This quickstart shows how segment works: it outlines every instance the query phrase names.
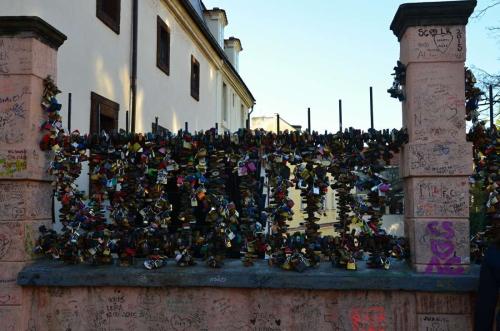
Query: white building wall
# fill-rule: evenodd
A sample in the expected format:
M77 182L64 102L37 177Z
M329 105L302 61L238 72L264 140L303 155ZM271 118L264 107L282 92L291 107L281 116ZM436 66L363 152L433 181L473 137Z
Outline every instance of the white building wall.
M212 33L219 44L223 49L224 46L224 30L219 21L215 19L205 19L205 22L209 29Z
M120 34L118 35L96 17L96 1L84 0L52 0L48 1L32 0L1 0L0 5L0 16L39 16L64 34L69 38L58 51L58 86L62 92L57 99L63 104L62 114L65 128L67 125L68 93L72 92L72 129L78 129L82 133L88 132L90 124L90 95L92 91L120 104L119 119L120 128L125 128L125 111L129 109L130 92L131 32L131 7L132 1L121 1L121 15Z
M137 130L144 131L151 131L151 125L155 120L155 116L159 116L159 124L173 131L184 128L184 123L188 122L190 131L207 129L214 126L217 121L217 101L218 93L217 70L196 46L160 0L139 1L139 24L137 109ZM170 75L167 75L156 66L156 39L157 19L158 15L164 20L170 29ZM199 102L191 96L190 83L191 65L191 54L200 62L200 89Z
M188 122L190 131L206 129L214 126L216 122L222 124L222 73L210 63L207 57L198 47L166 7L164 0L139 0L139 9L136 131L150 131L157 115L160 125L174 131L184 127L184 122ZM68 93L72 92L72 128L84 133L89 132L90 122L90 93L94 92L119 104L119 128L125 128L125 112L131 109L130 78L131 73L132 1L121 1L120 34L117 34L96 17L96 0L2 0L0 4L0 16L39 16L66 35L68 39L59 50L58 59L58 85L62 92L58 99L63 105L62 114L65 126L67 126ZM170 64L170 72L168 76L156 66L157 15L166 22L171 31ZM235 107L232 102L232 95L235 91L233 86L226 82L228 89L229 118L225 129L235 131L241 127L241 101L236 93ZM191 53L200 62L200 97L198 102L190 96Z

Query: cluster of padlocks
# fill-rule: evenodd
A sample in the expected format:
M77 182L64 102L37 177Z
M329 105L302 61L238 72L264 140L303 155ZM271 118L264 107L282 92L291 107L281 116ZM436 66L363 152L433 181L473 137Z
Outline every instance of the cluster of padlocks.
M472 72L467 68L465 72L466 100L466 118L471 124L467 137L473 144L474 172L471 178L472 184L479 192L485 192L485 202L477 207L483 211L486 216L484 223L475 226L480 230L485 226L486 231L479 231L472 237L471 253L473 260L480 262L484 254L488 241L498 242L500 237L500 137L495 124L490 123L489 129L485 121L480 118L479 106L483 93L479 88L475 86L476 80Z
M384 167L407 140L404 130L363 131L350 129L334 134L287 132L276 134L258 130L219 134L215 129L194 133L185 132L156 134L104 133L97 135L82 135L77 131L67 134L63 131L59 111L61 107L55 97L59 91L48 79L42 105L48 116L40 146L54 154L49 171L54 177L54 192L61 205L58 217L63 227L60 232L42 227L36 251L68 263L110 264L116 261L122 265L131 265L136 258L145 258L144 266L149 269L159 268L172 258L178 266L189 266L202 259L209 267L221 267L225 258L240 258L246 267L252 265L256 259L266 259L271 264L287 270L302 271L327 259L338 267L354 270L359 261L366 261L368 267L389 269L391 258L405 258L408 254L405 240L388 235L380 226L385 207L385 196L391 189L390 183L382 174ZM322 236L318 222L324 211L324 199L328 190L335 190L339 214L334 224L335 236ZM287 194L294 189L300 190L304 232L289 233L288 228L295 202ZM88 195L78 189L76 181L82 175L82 162L88 162L90 182ZM368 191L366 198L355 198L355 189Z

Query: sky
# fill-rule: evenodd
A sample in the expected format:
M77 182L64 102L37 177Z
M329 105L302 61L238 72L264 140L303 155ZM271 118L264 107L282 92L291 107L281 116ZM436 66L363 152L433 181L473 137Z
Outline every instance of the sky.
M272 115L276 113L292 124L307 127L307 107L311 108L311 128L321 132L338 130L338 100L342 98L343 112L343 127L370 128L369 105L369 87L373 86L374 104L374 125L376 129L402 128L402 115L400 102L390 97L386 91L391 85L393 68L399 58L399 43L389 27L399 5L406 2L419 2L423 1L375 0L341 1L331 0L203 0L207 8L218 7L226 10L229 23L225 31L225 38L233 36L241 39L243 51L240 55L240 73L257 101L252 116ZM500 6L495 6L479 19L470 19L467 28L467 65L491 72L500 72L500 39L494 37L487 27L500 25ZM478 0L476 11L490 5L493 0Z

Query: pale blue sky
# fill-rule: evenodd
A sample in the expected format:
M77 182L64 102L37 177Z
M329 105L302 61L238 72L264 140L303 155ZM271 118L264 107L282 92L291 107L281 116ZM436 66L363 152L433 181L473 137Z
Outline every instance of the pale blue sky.
M369 85L374 87L375 128L401 128L401 104L386 93L392 82L392 70L399 56L399 44L389 27L398 6L403 3L416 1L384 0L360 0L354 1L317 0L203 0L207 7L218 7L226 10L229 22L224 37L234 36L240 38L244 49L240 57L240 73L257 100L254 115L269 115L277 113L293 124L307 125L307 106L312 108L312 129L321 131L338 131L338 99L343 99L343 125L365 129L369 127ZM500 72L500 42L485 27L500 24L500 5L488 11L481 20L470 20L467 30L467 65L473 65L492 72ZM479 0L476 9L486 7L493 0Z

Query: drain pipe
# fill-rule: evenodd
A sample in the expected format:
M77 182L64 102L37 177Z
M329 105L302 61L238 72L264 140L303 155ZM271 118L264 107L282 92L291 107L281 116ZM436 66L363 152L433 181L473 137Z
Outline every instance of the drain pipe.
M246 129L250 129L250 116L251 114L254 110L254 106L252 105L251 111L248 113L246 123Z
M137 83L137 54L138 32L138 0L133 0L132 15L132 44L131 83L131 103L132 101L131 110L131 132L135 134L136 114L136 107L137 99L136 101Z

